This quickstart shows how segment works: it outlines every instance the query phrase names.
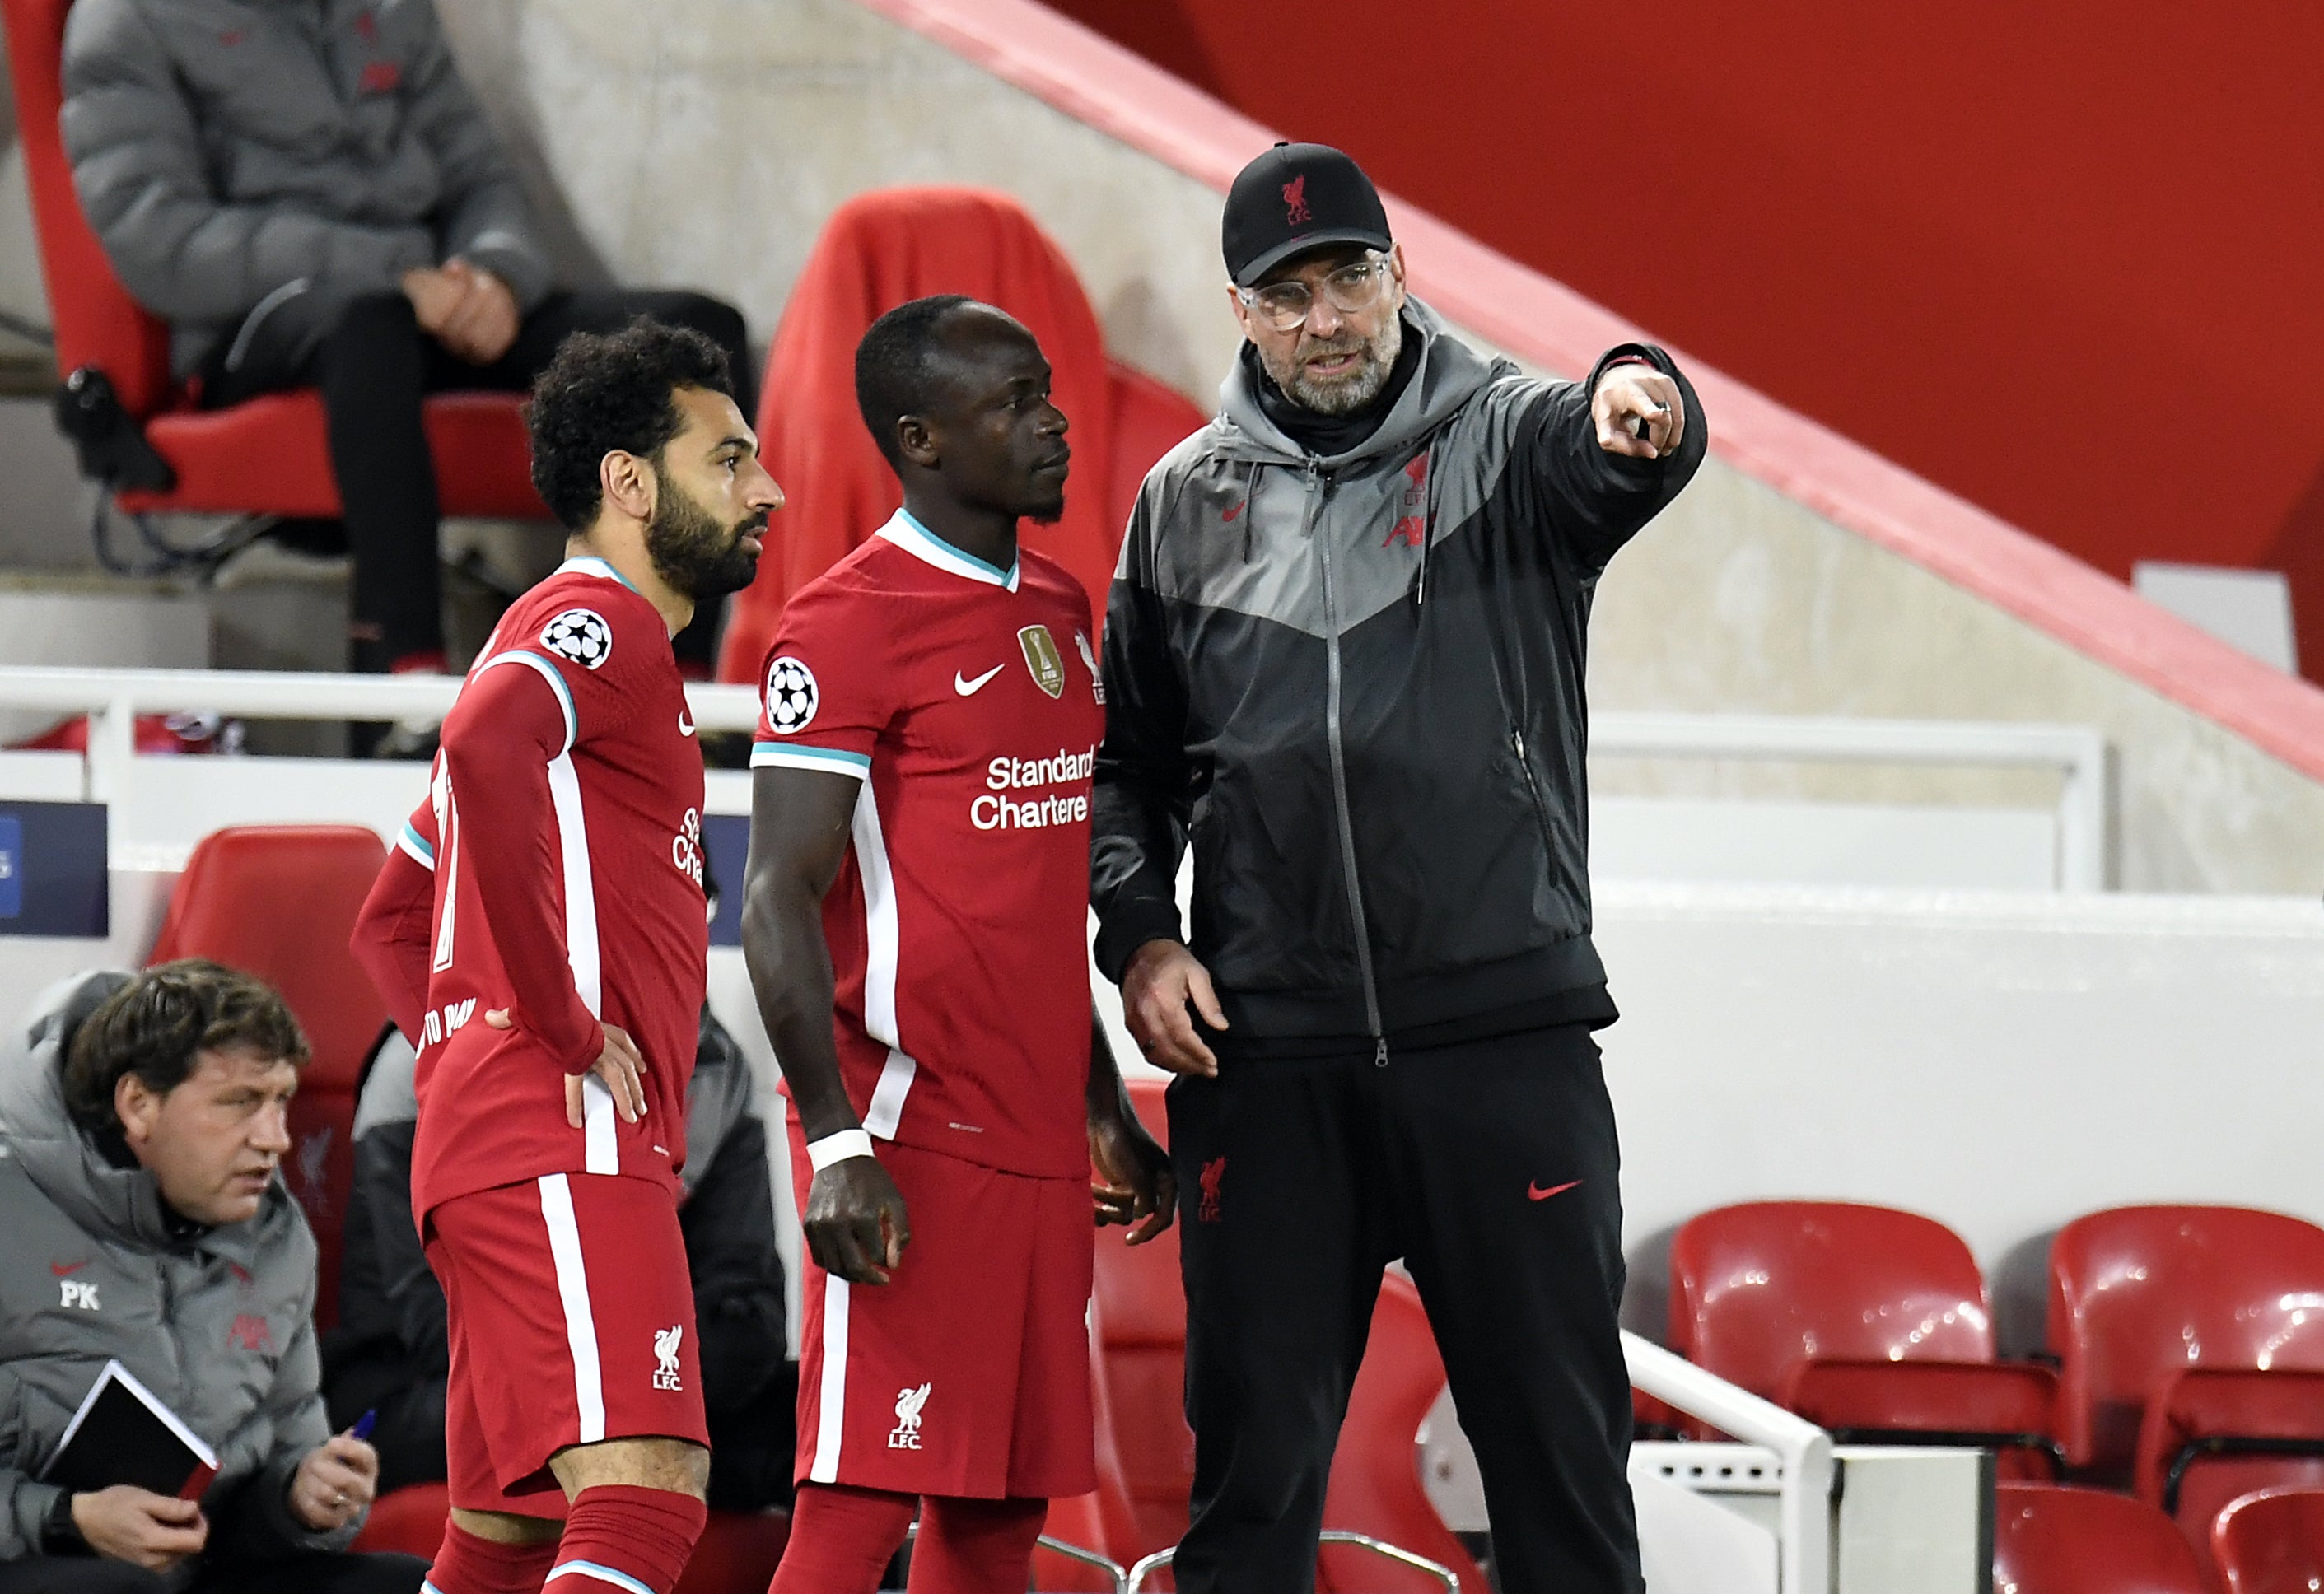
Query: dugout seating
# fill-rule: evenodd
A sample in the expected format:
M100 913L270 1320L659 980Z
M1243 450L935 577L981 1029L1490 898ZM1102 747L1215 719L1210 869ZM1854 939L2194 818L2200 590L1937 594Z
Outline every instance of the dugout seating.
M853 387L853 353L863 332L884 311L921 295L959 291L1001 306L1034 331L1054 368L1054 397L1069 419L1074 458L1062 521L1031 534L1031 545L1063 562L1085 586L1100 623L1123 528L1146 470L1208 419L1197 407L1149 378L1107 358L1097 318L1068 260L1014 198L993 190L911 186L857 195L835 210L804 264L772 341L756 424L766 465L790 499L752 586L735 597L722 649L720 678L753 683L787 597L873 533L900 503L900 486L862 422Z
M1995 1594L2209 1594L2203 1563L2166 1516L2145 1502L2092 1489L2041 1484L2005 1483L1997 1487L1993 1571Z
M1941 1222L1895 1209L1846 1202L1773 1202L1739 1204L1702 1214L1680 1227L1670 1253L1670 1347L1711 1371L1830 1429L1841 1442L1955 1443L1997 1449L2002 1477L2055 1479L2062 1464L2052 1435L2055 1377L2047 1368L1997 1362L1986 1283L1964 1241Z
M2282 1488L2256 1491L2236 1499L2219 1513L2210 1529L2210 1547L2219 1585L2228 1594L2309 1594L2324 1586L2324 1490Z
M333 518L342 510L329 463L323 406L312 391L273 394L216 410L203 410L170 373L168 326L134 299L119 281L79 206L60 133L62 35L71 0L0 0L35 228L51 313L60 375L86 367L100 371L176 477L164 491L115 490L116 504L131 512L181 511ZM441 393L427 401L424 417L445 514L545 521L549 513L531 487L521 394L475 392Z
M1183 1414L1185 1311L1175 1229L1134 1249L1101 1232L1092 1317L1101 1414L1099 1516L1108 1534L1106 1553L1126 1566L1176 1544L1185 1532L1194 1443ZM1420 1422L1444 1387L1445 1378L1420 1298L1407 1279L1385 1276L1365 1362L1353 1388L1324 1501L1324 1530L1364 1534L1446 1565L1470 1589L1488 1587L1466 1550L1436 1515L1420 1482L1416 1436ZM1326 1543L1319 1559L1318 1594L1391 1594L1443 1589L1442 1580L1345 1545ZM1141 1079L1130 1086L1133 1105L1156 1138L1167 1145L1165 1082Z
M358 825L227 826L198 843L177 883L149 963L204 957L263 979L282 995L305 1031L312 1054L290 1111L293 1152L282 1163L283 1180L306 1212L318 1247L318 1330L335 1325L343 1216L352 1189L352 1129L363 1064L386 1021L385 1006L347 946L356 917L386 855L376 834Z
M2146 1206L2116 1209L2079 1218L2058 1233L2050 1253L2049 1338L2061 1359L2060 1431L2070 1462L2110 1481L2128 1481L2139 1497L2174 1516L2197 1546L2208 1546L2210 1525L2223 1505L2256 1488L2324 1486L2324 1230L2287 1215L2231 1207Z

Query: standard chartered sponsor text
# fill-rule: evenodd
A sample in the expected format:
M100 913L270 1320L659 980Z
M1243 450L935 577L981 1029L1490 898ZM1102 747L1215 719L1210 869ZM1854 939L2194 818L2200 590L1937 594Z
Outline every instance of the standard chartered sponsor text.
M1093 777L1094 747L1078 753L1060 748L1054 755L1033 759L997 757L989 761L985 784L990 791L973 799L970 815L973 825L982 831L1040 828L1088 821L1090 810L1086 785ZM1082 790L1031 796L1032 789L1077 784ZM1000 794L1027 792L1022 798Z

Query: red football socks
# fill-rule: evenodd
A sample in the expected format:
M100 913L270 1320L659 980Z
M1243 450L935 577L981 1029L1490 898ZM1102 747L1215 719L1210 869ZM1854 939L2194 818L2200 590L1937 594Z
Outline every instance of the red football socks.
M554 1561L558 1546L554 1540L530 1544L509 1544L484 1539L447 1520L443 1539L422 1588L436 1594L537 1594Z
M981 1499L929 1497L923 1501L920 1529L913 1553L908 1594L1019 1594L1028 1586L1031 1557L1047 1514L1047 1499Z
M908 1495L836 1485L801 1484L797 1490L788 1543L767 1594L876 1594L882 1573L907 1535L918 1501Z
M584 1489L574 1498L541 1594L671 1594L704 1528L707 1514L704 1503L682 1493L623 1485L601 1485Z

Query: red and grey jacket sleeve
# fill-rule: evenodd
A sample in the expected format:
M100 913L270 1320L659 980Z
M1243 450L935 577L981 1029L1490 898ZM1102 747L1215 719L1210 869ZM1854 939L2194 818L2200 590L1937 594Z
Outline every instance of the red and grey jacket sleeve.
M1584 382L1551 385L1536 402L1527 417L1523 447L1532 467L1531 475L1554 536L1584 575L1594 575L1690 482L1708 449L1709 427L1700 399L1675 361L1665 350L1648 344L1623 344L1603 354ZM1685 407L1685 430L1678 453L1652 461L1609 454L1598 445L1591 412L1591 399L1607 371L1625 363L1647 363L1675 381Z
M1184 682L1169 650L1167 614L1154 579L1152 547L1160 519L1154 500L1164 489L1165 473L1157 470L1148 480L1133 512L1109 598L1102 660L1106 708L1105 735L1095 759L1092 834L1092 902L1099 921L1094 954L1101 972L1118 984L1131 954L1149 940L1184 940L1175 882L1185 846L1192 779L1185 747L1187 705Z
M434 907L435 818L432 802L423 802L399 834L357 919L350 947L383 999L394 1023L416 1048L420 1043L431 959L429 939Z
M567 1073L585 1073L604 1049L595 991L576 989L567 924L583 914L563 899L567 872L563 831L577 822L578 788L572 783L569 754L580 731L574 694L558 666L538 653L511 650L481 665L464 687L442 731L443 774L448 784L450 820L438 847L438 869L467 867L513 996L513 1025L540 1042ZM585 910L594 932L595 902ZM456 925L453 958L459 957Z

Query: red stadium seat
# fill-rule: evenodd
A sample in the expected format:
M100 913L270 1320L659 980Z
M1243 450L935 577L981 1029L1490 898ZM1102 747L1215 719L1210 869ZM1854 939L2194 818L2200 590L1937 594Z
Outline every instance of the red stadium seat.
M342 510L328 460L323 409L311 391L272 395L217 410L202 411L170 375L168 328L124 290L79 207L59 131L62 34L71 0L0 0L36 233L54 325L56 356L60 375L86 366L102 371L178 478L168 492L117 493L124 510L234 512L299 517L337 517ZM433 396L424 410L443 510L447 514L539 520L549 516L530 484L529 450L517 394L477 392Z
M347 946L355 919L386 856L377 834L359 826L234 826L210 834L196 847L178 881L150 962L200 956L263 979L281 993L304 1028L313 1054L290 1112L294 1149L283 1165L284 1181L306 1211L318 1246L318 1328L335 1324L343 1215L352 1184L352 1129L362 1064L387 1021L383 1004Z
M1129 1248L1102 1231L1096 1258L1093 1322L1112 1475L1101 1479L1101 1495L1109 1501L1107 1553L1125 1565L1179 1541L1188 1525L1188 1493L1194 1468L1193 1437L1184 1417L1185 1299L1179 1272L1179 1238L1176 1226L1146 1246ZM1140 1079L1130 1086L1133 1102L1147 1128L1167 1145L1163 1082Z
M713 1511L673 1594L765 1594L788 1542L788 1513L778 1509L761 1512Z
M2227 1506L2215 1519L2209 1534L2213 1559L2221 1584L2229 1594L2311 1594L2324 1587L2324 1489L2268 1489L2243 1496Z
M1489 1586L1462 1543L1437 1515L1422 1485L1416 1439L1418 1429L1446 1386L1446 1377L1417 1287L1399 1274L1384 1276L1361 1368L1352 1390L1324 1499L1326 1527L1356 1531L1417 1553L1451 1569L1467 1589L1483 1590ZM1430 1594L1443 1587L1435 1579L1346 1547L1326 1545L1322 1552L1318 1594Z
M1045 1522L1042 1536L1104 1556L1109 1541L1104 1507L1099 1492L1052 1500ZM1033 1564L1033 1586L1046 1594L1111 1594L1116 1586L1112 1578L1104 1571L1053 1550L1046 1543L1037 1546Z
M383 1495L375 1501L351 1548L366 1553L402 1553L432 1560L440 1544L448 1507L447 1486L441 1482L410 1484Z
M1670 1344L1707 1369L1787 1406L1849 1441L1973 1443L2000 1450L2006 1475L2054 1476L2053 1376L2045 1368L1997 1363L1984 1279L1964 1242L1941 1223L1908 1212L1850 1202L1752 1202L1706 1212L1681 1227L1671 1250Z
M2139 1497L2172 1513L2200 1545L2222 1505L2252 1490L2277 1486L2324 1487L2324 1230L2283 1214L2227 1207L2152 1206L2117 1209L2079 1218L2056 1235L2050 1254L2049 1336L2061 1359L2061 1436L2074 1464L2133 1482Z
M1093 1313L1101 1412L1099 1503L1110 1555L1125 1565L1176 1544L1185 1532L1194 1459L1183 1405L1185 1313L1175 1227L1156 1241L1133 1248L1100 1238ZM1355 1383L1326 1491L1324 1529L1364 1534L1446 1564L1473 1590L1487 1587L1465 1549L1434 1513L1420 1483L1416 1432L1446 1382L1417 1293L1406 1279L1385 1276L1365 1362ZM1326 1545L1320 1559L1319 1594L1388 1594L1442 1589L1441 1582L1352 1548ZM1130 1087L1140 1119L1167 1145L1165 1082L1140 1079ZM1167 1587L1167 1573L1157 1572L1148 1587Z
M1069 419L1074 459L1063 520L1030 534L1030 544L1065 563L1088 591L1099 622L1129 510L1147 468L1207 419L1183 397L1107 358L1097 318L1068 260L1013 198L991 190L931 187L885 189L856 196L835 210L804 265L772 341L757 425L766 465L790 498L753 586L737 597L722 650L721 678L752 682L788 596L872 534L900 503L900 487L861 420L853 387L853 354L862 334L881 313L918 296L961 291L1002 307L1034 331L1053 365L1056 401Z
M2144 1502L2095 1490L2046 1485L2006 1483L1997 1486L1995 1509L1994 1586L1997 1594L2209 1594L2203 1565L2166 1516Z

